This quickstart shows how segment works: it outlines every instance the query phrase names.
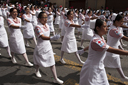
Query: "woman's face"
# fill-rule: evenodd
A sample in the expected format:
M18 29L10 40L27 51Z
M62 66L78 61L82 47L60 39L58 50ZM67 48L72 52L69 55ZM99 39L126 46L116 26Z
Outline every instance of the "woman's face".
M41 15L43 16L40 18L39 17L39 21L43 24L46 24L47 22L47 14L45 13Z
M32 10L34 10L34 6L32 6Z
M71 12L68 16L69 19L73 19L73 12Z
M123 23L123 18L120 20L115 22L118 27L120 27Z
M103 35L104 35L108 32L108 28L106 22L104 21L102 26L101 27L96 30L98 30L98 34Z
M27 7L25 11L26 13L30 13L30 9Z
M48 11L51 12L52 12L52 9L50 7Z
M17 17L18 13L16 9L15 9L11 12L11 16L14 18Z

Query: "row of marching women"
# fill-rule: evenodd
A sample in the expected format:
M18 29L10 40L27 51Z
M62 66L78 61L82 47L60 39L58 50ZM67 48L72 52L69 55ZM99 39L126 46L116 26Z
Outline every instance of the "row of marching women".
M29 6L25 6L24 9L25 13L22 15L22 19L18 17L17 18L18 12L18 11L13 5L10 9L6 9L7 11L3 11L3 9L7 7L2 6L0 9L0 47L2 47L6 48L9 56L10 56L11 60L13 63L17 63L16 59L15 58L15 54L21 54L25 58L27 66L31 66L35 65L35 73L37 77L42 77L42 76L39 69L41 67L50 67L54 77L54 83L62 84L65 82L58 78L56 70L54 55L51 42L49 41L57 41L61 36L61 44L62 42L61 51L61 56L60 61L62 64L66 64L66 63L63 58L64 58L64 53L74 53L78 60L83 66L80 73L80 85L109 85L105 69L105 67L114 68L116 68L122 78L128 80L128 77L124 75L122 68L121 69L120 55L128 55L128 51L125 51L122 46L123 44L122 40L124 40L128 41L128 38L123 34L123 30L125 30L127 34L128 30L128 25L127 27L128 19L128 14L120 12L119 14L113 13L107 14L107 18L106 15L106 11L102 11L102 14L100 10L93 11L89 9L85 10L83 9L77 10L79 9L73 9L73 10L66 8L60 8L56 9L56 13L52 12L52 8L51 7L45 8L38 8L37 10L36 6L30 5ZM28 39L33 39L35 46L33 57L34 64L31 63L28 58L25 46L29 46ZM78 33L78 38L82 32L81 43L81 47L83 48L82 50L78 50L77 43L75 35L75 31L77 27ZM80 55L84 53L86 50L90 50L88 52L88 57L86 61L82 61L80 57ZM7 35L4 25L4 20L7 20L8 28L8 32L9 38ZM90 40L90 42L89 46L85 47L83 45L84 40ZM107 43L105 40L103 36L103 35L107 35ZM57 28L55 32L54 27L54 23ZM51 32L53 36L49 36ZM5 16L6 13L8 13L8 16ZM22 30L23 32L20 31Z

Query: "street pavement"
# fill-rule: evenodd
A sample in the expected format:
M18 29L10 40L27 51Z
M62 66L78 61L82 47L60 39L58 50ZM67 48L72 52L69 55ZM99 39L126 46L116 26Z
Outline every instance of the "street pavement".
M37 78L35 75L35 71L34 67L29 67L25 66L25 62L26 63L22 55L14 55L16 56L17 64L13 64L7 53L6 49L2 48L0 50L1 55L0 56L0 85L59 85L53 83L53 76L51 71L50 68L46 68L40 67L40 71L42 75L42 77L41 78ZM53 47L53 51L56 53L55 58L56 64L56 68L58 77L64 81L64 84L62 85L79 85L79 81L80 71L82 67L82 66L77 59L75 55L76 54L70 54L66 53L64 54L64 58L66 62L66 64L64 65L59 62L60 57L61 53L61 45L60 39L57 41L51 41L52 47ZM110 85L128 85L128 81L123 80L119 74L116 69L106 68L106 71ZM28 47L26 47L27 54L30 61L33 63L33 54L35 46L33 41L31 38L29 41L30 46ZM128 76L128 56L121 56L121 62L123 70L125 75ZM88 51L87 51L82 55L80 56L83 61L86 61L88 53ZM78 49L83 49L81 48L80 47L80 41L81 41L76 35L77 40ZM84 45L85 47L89 45L89 41L87 39L84 43ZM128 49L128 46L127 46L123 48L126 50ZM128 45L128 44L125 40L124 43ZM5 26L7 30L7 25L5 25ZM75 33L76 34L77 34L77 29Z

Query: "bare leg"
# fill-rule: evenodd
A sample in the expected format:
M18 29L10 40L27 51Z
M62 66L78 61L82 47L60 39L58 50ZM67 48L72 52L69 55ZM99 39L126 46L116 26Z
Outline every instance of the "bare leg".
M54 64L52 67L51 65L51 70L53 74L55 80L54 83L63 84L63 83L64 82L57 77L56 68Z
M81 47L84 48L83 43L84 43L84 39L82 39L81 42Z
M18 62L16 60L13 52L11 52L12 57L11 58L11 59L14 64Z
M127 80L128 80L128 77L124 75L122 68L120 67L121 68L116 68L119 73L121 77Z
M12 57L10 50L10 47L8 46L7 45L6 49L8 53L9 57Z
M61 37L61 42L63 42L63 40L64 36Z
M33 39L35 43L36 46L37 44L36 37L33 38Z
M55 31L51 33L53 33L53 36L55 36Z
M81 60L79 55L78 52L75 52L75 54L78 60L81 64L84 64L84 61Z
M33 64L29 62L26 52L25 54L24 52L23 56L27 63L25 64L28 66L33 66Z
M37 77L42 77L39 70L39 66L37 65L35 65L36 73L35 73Z
M88 46L84 48L84 52L85 51L89 49L89 46Z
M28 46L29 46L29 44L27 38L24 38L25 42L25 45Z
M64 54L64 51L61 51L61 57L60 62L64 64L66 63L63 58Z

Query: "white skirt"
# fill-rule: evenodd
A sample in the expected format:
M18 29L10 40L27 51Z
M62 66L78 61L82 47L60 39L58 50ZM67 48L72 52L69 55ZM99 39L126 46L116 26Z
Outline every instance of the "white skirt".
M94 35L94 31L93 33L92 29L88 28L86 29L84 29L82 33L82 39L85 40L91 40Z
M0 47L7 47L8 45L8 40L7 33L1 33L0 36Z
M21 54L26 53L26 51L24 41L22 34L18 34L15 36L10 36L9 39L9 43L11 51L12 52L16 53L17 54Z
M101 69L91 66L89 66L85 64L84 65L81 70L80 75L80 81L79 85L109 85L106 73L105 69Z
M65 36L64 37L62 45L61 50L62 51L69 53L72 53L77 52L78 49L77 48L76 38L74 38L70 39Z
M116 56L112 57L114 56L106 56L104 60L104 63L105 67L114 68L120 68L121 67L120 56L118 55Z
M55 65L55 61L53 53L53 50L52 49L47 51L47 52L42 51L44 50L37 51L37 47L34 52L34 58L33 56L34 62L35 63L33 64L38 65L42 67L49 67Z

